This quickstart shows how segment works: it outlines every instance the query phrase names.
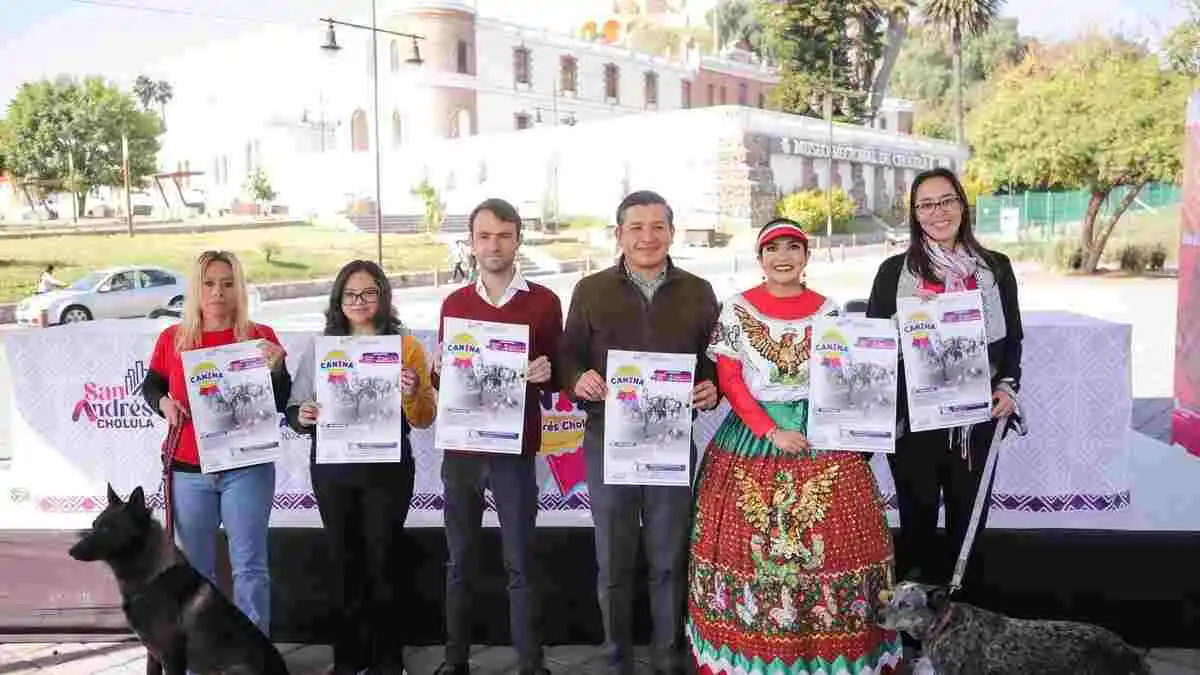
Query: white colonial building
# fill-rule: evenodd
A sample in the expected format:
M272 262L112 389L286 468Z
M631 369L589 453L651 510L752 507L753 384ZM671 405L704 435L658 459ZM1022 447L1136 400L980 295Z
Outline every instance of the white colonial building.
M274 28L182 58L167 69L178 96L168 110L164 167L196 170L211 211L246 197L242 188L248 174L261 168L278 192L277 201L299 215L375 209L375 149L380 150L382 211L394 215L420 213L421 206L411 191L422 180L436 187L450 214L466 213L481 198L500 195L523 205L551 205L558 215L607 215L623 188L657 187L673 194L687 220L750 223L769 211L780 192L828 184L828 125L813 119L761 110L778 76L743 51L708 58L690 49L682 59L639 53L619 45L522 26L478 14L468 0L380 0L379 25L389 30L419 35L420 64L411 63L413 40L381 33L373 60L368 31L336 27L337 50L321 49L327 39L325 26ZM860 208L877 210L893 202L902 181L920 166L959 163L966 150L910 137L912 114L892 104L872 129L837 125L834 180L859 200ZM373 108L374 63L378 59L378 129Z

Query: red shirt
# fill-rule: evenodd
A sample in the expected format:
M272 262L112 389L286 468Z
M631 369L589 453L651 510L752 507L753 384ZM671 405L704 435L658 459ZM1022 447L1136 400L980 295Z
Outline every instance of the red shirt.
M563 374L559 372L557 354L563 330L561 303L557 295L545 286L528 281L529 291L519 291L501 307L495 307L481 298L474 284L468 284L448 296L443 303L438 328L439 343L443 342L444 318L449 317L512 324L522 324L530 326L529 360L534 360L544 355L550 359L552 364L551 381L540 385L528 384L524 411L523 452L526 456L536 455L541 445L541 409L540 390L551 392L557 389L556 383ZM435 375L434 382L438 387L438 379Z
M938 294L945 293L945 287L944 283L938 282L930 282L926 280L921 280L921 287L925 290ZM976 290L978 287L977 281L974 275L967 277L965 283L967 290Z
M189 408L185 376L181 356L174 346L178 325L171 325L160 334L151 357L149 369L167 379L170 396L185 408ZM199 466L199 460L194 427L191 420L187 418L183 425L175 459L179 463ZM231 344L235 342L233 329L202 333L200 348L209 348ZM264 339L282 347L274 331L265 325L252 324L249 339Z

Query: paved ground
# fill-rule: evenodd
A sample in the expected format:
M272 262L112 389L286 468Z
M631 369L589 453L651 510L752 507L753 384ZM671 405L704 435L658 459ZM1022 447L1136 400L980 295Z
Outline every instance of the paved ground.
M57 644L0 644L0 675L50 672L65 675L142 675L145 671L141 647L129 644L97 643L61 643ZM601 672L599 649L589 646L563 646L547 648L547 665L555 675L587 675ZM330 665L330 649L323 645L280 645L293 675L322 675ZM1200 675L1200 651L1172 650L1152 650L1149 660L1154 675ZM472 657L473 673L477 675L506 675L515 672L515 653L509 648L476 647ZM410 650L407 664L410 675L430 675L441 662L441 647L431 647ZM638 675L651 672L643 654L639 664Z

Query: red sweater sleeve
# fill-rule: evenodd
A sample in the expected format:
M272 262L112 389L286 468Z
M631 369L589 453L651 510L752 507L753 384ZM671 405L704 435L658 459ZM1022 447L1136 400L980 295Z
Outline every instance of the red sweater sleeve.
M718 357L716 365L720 391L729 401L733 411L756 436L762 438L776 425L754 397L750 393L742 377L742 363L738 360L723 355Z

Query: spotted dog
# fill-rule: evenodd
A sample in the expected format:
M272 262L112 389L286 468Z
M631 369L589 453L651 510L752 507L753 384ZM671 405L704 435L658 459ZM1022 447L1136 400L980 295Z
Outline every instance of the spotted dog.
M1014 619L969 605L950 601L946 588L906 581L898 584L894 590L881 592L879 618L881 627L902 632L922 641L924 655L939 675L1152 675L1142 652L1131 647L1113 632L1097 626L1075 622Z

